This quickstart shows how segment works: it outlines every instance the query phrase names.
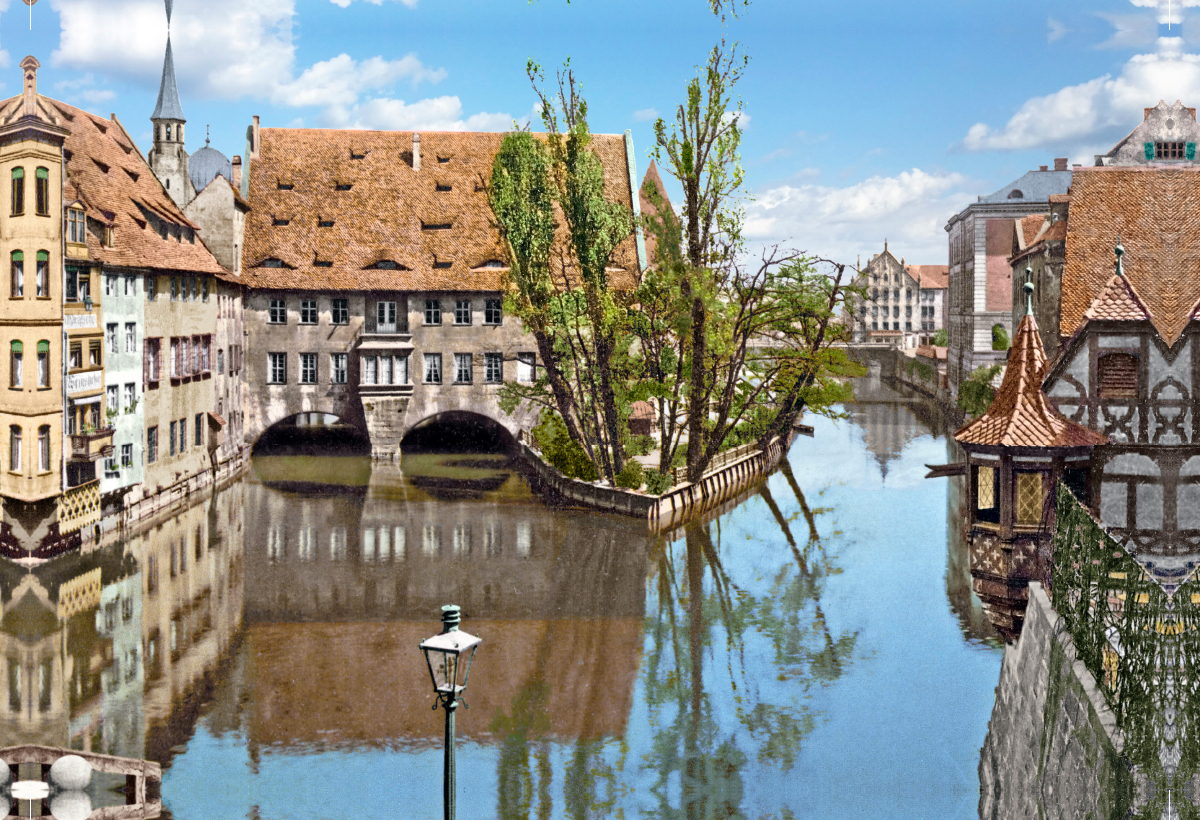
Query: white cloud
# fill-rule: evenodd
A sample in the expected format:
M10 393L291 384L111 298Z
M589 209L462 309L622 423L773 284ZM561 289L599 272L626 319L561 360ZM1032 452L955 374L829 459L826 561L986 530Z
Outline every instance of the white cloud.
M1071 31L1071 30L1058 21L1052 18L1048 18L1047 22L1048 30L1047 38L1048 42L1054 42L1061 38Z
M333 105L328 108L323 117L324 123L331 127L394 130L449 131L503 131L512 127L513 119L509 114L483 112L464 117L461 101L457 96L444 96L408 103L398 99L380 98L368 99L350 106Z
M890 177L877 176L843 188L812 184L780 185L761 192L747 208L746 237L756 244L779 242L814 255L852 264L860 253L865 259L880 250L885 236L898 256L916 264L943 264L948 256L944 223L971 199L965 192L966 178L956 173L930 173L916 168Z
M651 121L657 119L659 116L659 111L653 107L636 110L631 117L636 121Z
M751 116L744 111L728 111L722 116L722 121L726 123L730 122L736 117L738 125L743 131L747 129L751 121Z
M279 85L271 95L275 102L291 106L320 105L324 106L352 104L365 91L389 86L401 79L410 79L414 85L421 81L438 82L447 75L444 69L432 70L425 67L412 53L399 60L391 61L376 57L359 62L344 53L332 59L316 63L291 82Z
M348 8L351 4L352 0L331 0L329 1L342 8ZM417 4L418 0L395 0L410 8L414 8ZM383 0L366 0L364 1L374 5L380 6L383 4Z
M1154 43L1158 35L1158 26L1152 17L1142 14L1123 15L1103 13L1098 13L1098 16L1108 21L1113 27L1114 31L1110 38L1097 47L1102 48L1121 48L1144 47ZM1174 23L1178 24L1179 20L1177 16Z
M1117 78L1107 75L1042 96L1033 98L1024 103L1003 128L995 129L983 123L973 124L961 146L970 151L1021 149L1052 145L1057 146L1104 142L1106 137L1111 137L1110 145L1142 121L1144 108L1160 101L1191 100L1200 98L1200 55L1183 52L1181 38L1159 38L1155 53L1134 56L1126 64ZM1080 154L1077 147L1071 154Z
M1154 9L1156 21L1160 24L1167 24L1169 20L1175 23L1179 23L1181 19L1181 8L1200 7L1200 0L1129 0L1136 7Z

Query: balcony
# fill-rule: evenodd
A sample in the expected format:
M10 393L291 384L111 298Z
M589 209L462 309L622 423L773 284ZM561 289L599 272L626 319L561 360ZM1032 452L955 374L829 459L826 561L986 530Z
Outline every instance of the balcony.
M113 453L112 437L113 429L110 425L102 428L71 434L71 461L82 462L80 461L94 462L102 458L110 457Z
M406 321L400 321L387 323L369 320L364 322L362 331L363 335L383 335L388 336L405 335L409 334L408 326Z

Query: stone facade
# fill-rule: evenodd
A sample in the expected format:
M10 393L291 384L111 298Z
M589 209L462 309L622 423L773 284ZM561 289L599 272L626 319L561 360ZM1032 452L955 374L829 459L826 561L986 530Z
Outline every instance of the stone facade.
M1029 585L1029 606L1020 640L1006 647L996 699L979 762L980 792L979 816L981 820L1007 820L1014 818L1125 817L1135 804L1134 779L1122 758L1125 740L1091 673L1076 657L1073 643L1040 583Z
M1169 105L1161 99L1155 106L1144 109L1144 120L1129 135L1106 154L1095 156L1095 165L1147 166L1166 161L1197 161L1196 144L1200 139L1200 125L1197 121L1196 108L1186 106L1179 100Z

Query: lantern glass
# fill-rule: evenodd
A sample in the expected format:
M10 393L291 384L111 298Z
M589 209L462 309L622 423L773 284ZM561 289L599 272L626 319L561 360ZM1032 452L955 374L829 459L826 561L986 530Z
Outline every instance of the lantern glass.
M425 655L433 687L436 694L458 694L465 688L469 674L469 669L476 649L481 642L479 638L458 630L440 633L419 645Z

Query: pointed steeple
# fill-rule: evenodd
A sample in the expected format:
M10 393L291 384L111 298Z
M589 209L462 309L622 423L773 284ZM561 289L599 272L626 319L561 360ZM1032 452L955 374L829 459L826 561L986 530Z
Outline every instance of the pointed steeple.
M156 106L151 116L151 120L167 119L185 122L186 120L181 107L176 82L172 48L169 34L168 34L162 78Z

